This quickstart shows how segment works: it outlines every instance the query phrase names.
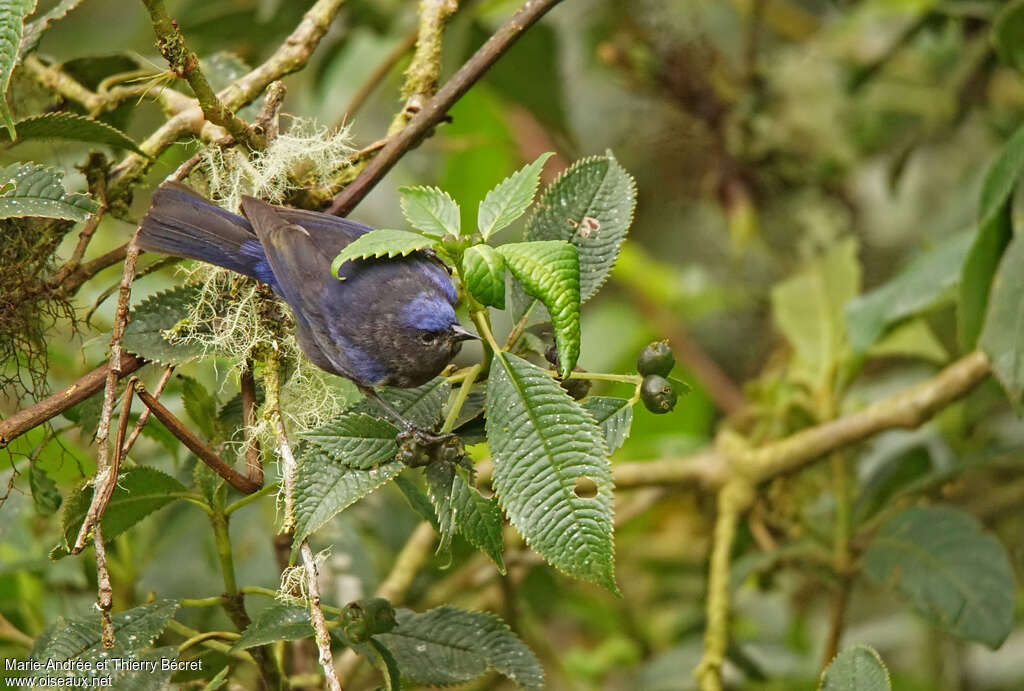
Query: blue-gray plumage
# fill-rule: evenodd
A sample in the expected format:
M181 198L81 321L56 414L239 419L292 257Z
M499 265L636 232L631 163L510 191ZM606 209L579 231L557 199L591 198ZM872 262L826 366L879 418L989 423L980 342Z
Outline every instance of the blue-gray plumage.
M138 234L138 244L144 250L207 261L267 283L293 309L299 345L312 362L324 370L351 379L363 389L376 386L415 387L438 375L457 352L462 340L476 337L459 326L455 313L456 291L444 264L424 253L396 259L347 261L340 269L341 281L330 275L330 262L344 247L371 228L328 214L271 205L255 198L242 197L243 217L224 210L177 182L167 182L158 188Z

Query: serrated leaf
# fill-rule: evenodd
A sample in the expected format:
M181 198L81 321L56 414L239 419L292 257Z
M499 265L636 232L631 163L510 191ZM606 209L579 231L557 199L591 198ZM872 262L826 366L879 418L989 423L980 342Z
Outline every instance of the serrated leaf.
M69 12L80 4L83 0L61 0L47 12L24 25L23 35L19 47L19 57L22 58L35 49L43 34L52 22L62 19Z
M576 365L580 347L580 271L576 248L570 243L563 241L538 241L503 245L497 249L511 272L527 293L541 301L549 312L554 330L559 362L560 377L567 377Z
M393 461L365 470L348 467L313 446L299 457L294 490L295 536L293 544L295 550L311 534L320 528L341 511L395 477L405 467L401 462Z
M613 397L592 396L583 400L581 404L584 410L588 412L598 424L605 438L609 453L613 452L622 446L625 440L629 436L633 415L632 405L628 399Z
M0 4L0 113L12 138L16 137L13 122L6 98L6 94L14 68L18 60L20 46L24 29L23 20L33 12L36 6L36 0L7 0Z
M839 653L822 673L818 689L822 691L891 691L891 685L887 669L878 653L871 647L864 645L857 645Z
M469 543L479 549L491 559L502 574L506 573L502 555L502 521L501 510L496 497L485 498L465 480L461 472L457 471L453 481L452 504L455 510L454 518L459 530Z
M996 49L1001 59L1008 64L1014 67L1020 72L1024 73L1024 0L1013 0L1004 6L1001 11L997 14L993 23L992 36Z
M134 141L121 131L103 122L70 112L51 112L23 119L15 123L17 141L30 140L66 140L108 145L117 148L126 149L147 157ZM11 138L8 133L0 131L0 143L10 142Z
M998 158L987 171L979 201L978 218L978 233L961 271L960 297L958 307L958 333L961 346L966 350L974 348L983 326L993 277L1012 235L1011 196L1018 180L1024 171L1024 125L1021 125L1005 146Z
M300 639L312 636L313 632L308 609L287 603L275 603L255 616L250 624L232 646L233 651L242 650L279 641Z
M317 447L335 461L348 467L366 470L395 458L398 448L395 438L399 431L395 426L386 421L361 412L343 413L339 418L314 430L301 434L302 439Z
M120 474L101 522L104 541L108 543L153 512L174 501L187 490L178 480L156 469L145 466L135 466ZM49 556L55 560L67 556L77 537L90 505L94 491L93 486L89 484L71 494L65 503L62 513L62 529L65 544L54 547Z
M960 280L960 271L974 238L974 231L967 231L950 237L916 258L894 277L880 287L851 299L845 306L846 326L852 351L858 355L867 351L890 326L933 306Z
M868 353L869 357L887 357L894 356L918 358L941 364L947 362L950 355L942 344L936 337L927 323L924 319L914 319L892 329L888 334L869 348Z
M440 528L438 518L430 499L427 495L414 480L410 478L410 469L407 470L395 477L394 481L413 509L422 519L428 521L439 534Z
M449 395L450 387L444 377L438 377L416 388L406 389L387 387L378 387L376 392L405 418L417 426L426 429L433 429L440 419L444 405ZM373 399L363 398L348 412L362 412L378 417L390 419L387 413Z
M455 515L455 507L453 503L453 483L456 476L454 464L442 461L435 461L426 466L424 474L426 480L427 492L438 521L437 529L440 537L436 552L440 554L445 552L449 549L456 530Z
M168 341L165 334L176 326L180 321L188 316L199 294L199 286L183 285L150 297L135 306L125 330L122 342L124 349L149 360L167 365L180 365L202 356L204 351L197 345L186 343L173 343Z
M460 232L460 212L459 207L449 194L435 187L418 186L398 188L403 215L412 227L429 236L438 237L448 234L458 236Z
M1002 644L1013 625L1014 586L1012 570L1004 546L994 538L982 532L982 525L969 514L948 507L910 507L887 521L873 539L863 557L864 572L874 583L892 585L906 597L918 613L934 625L962 638L981 642L994 649Z
M375 636L392 654L403 676L418 684L444 686L472 681L492 668L523 689L541 689L544 681L543 669L535 656L499 618L489 613L464 611L448 605L419 614L401 608L395 613L399 625L389 633Z
M218 403L214 395L209 392L206 387L201 384L191 376L178 374L178 377L182 384L182 401L187 414L207 440L213 440L217 435L216 423L217 421Z
M133 657L140 657L139 653L150 646L161 633L180 605L176 600L158 600L115 614L112 618L117 643L113 649L104 649L100 638L102 630L99 613L95 612L87 617L67 620L60 618L36 640L31 657L45 665L50 661L75 661L91 663L93 670L62 673L77 677L94 677L96 664L103 659L127 659ZM136 688L118 684L130 673L126 670L120 671L112 667L110 673L115 688ZM38 673L43 676L48 672L44 670Z
M493 484L500 503L511 521L532 548L553 565L575 577L601 584L615 592L612 529L612 487L611 472L604 440L594 420L543 370L509 353L499 353L494 356L488 381L486 430L494 465ZM597 486L597 494L592 497L579 497L574 492L577 478L586 477Z
M855 239L849 238L837 243L822 256L810 262L802 270L773 287L771 297L774 319L779 329L793 348L795 356L791 375L816 390L826 387L842 356L846 345L846 333L842 310L845 304L858 294L860 289L860 267L856 257L857 245Z
M501 309L505 309L505 262L501 254L488 245L482 244L472 246L465 250L463 257L463 278L465 282L465 286L474 297L483 304Z
M1024 397L1024 240L1019 236L1015 236L1007 248L992 283L992 292L979 345L991 360L993 372L1003 387L1012 405L1018 408Z
M582 303L588 301L604 283L614 264L632 221L636 200L636 185L632 177L621 166L609 151L606 155L582 159L566 170L541 196L536 211L529 221L525 236L525 240L567 240L577 248L580 268L580 295Z
M0 170L0 218L41 217L83 221L98 209L98 205L86 195L67 193L63 185L63 171L35 163L13 163Z
M63 500L57 488L56 484L38 464L33 462L29 469L29 481L33 502L38 513L42 515L51 515L57 512Z
M488 192L478 207L478 226L485 240L498 231L508 226L523 214L533 201L540 179L540 174L544 164L553 153L549 152L542 154L533 162L525 166L504 180Z
M380 641L370 638L366 643L351 643L352 649L369 661L381 673L384 683L383 691L400 691L402 687L401 682L401 672L395 659L392 654Z
M347 245L332 261L331 274L337 278L341 266L347 261L374 258L406 256L413 252L434 245L434 239L410 231L387 229L376 229L366 233Z

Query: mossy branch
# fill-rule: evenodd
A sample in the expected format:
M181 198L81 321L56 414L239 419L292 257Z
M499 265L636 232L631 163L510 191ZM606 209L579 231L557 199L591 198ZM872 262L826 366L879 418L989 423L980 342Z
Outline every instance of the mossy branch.
M402 110L397 114L388 130L388 136L401 130L415 114L419 112L424 102L435 94L440 76L443 30L449 19L458 9L458 0L421 0L419 6L419 22L414 55L405 75L406 79L402 89L402 95L406 102Z

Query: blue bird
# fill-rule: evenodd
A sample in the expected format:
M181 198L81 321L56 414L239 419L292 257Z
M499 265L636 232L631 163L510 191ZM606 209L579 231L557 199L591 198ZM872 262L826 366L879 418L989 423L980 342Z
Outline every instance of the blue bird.
M377 399L408 428L412 427L373 391L373 386L416 387L438 375L457 353L463 340L477 337L459 324L454 310L457 294L447 269L438 259L421 252L401 258L349 261L340 268L340 281L330 274L331 260L351 242L371 229L367 226L328 214L272 205L251 197L242 197L243 217L226 211L178 182L166 182L159 187L139 230L137 242L140 249L209 262L267 283L291 308L297 327L297 340L305 355L321 369L352 380L363 392Z

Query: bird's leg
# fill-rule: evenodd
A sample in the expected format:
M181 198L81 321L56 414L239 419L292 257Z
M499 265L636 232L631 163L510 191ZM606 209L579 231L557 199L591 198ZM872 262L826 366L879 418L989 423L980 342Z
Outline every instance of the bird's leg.
M439 435L419 427L405 417L393 406L382 397L374 388L366 386L358 386L359 390L365 395L373 400L390 416L396 421L402 429L398 436L399 444L411 438L421 445L426 446L436 445L447 441L457 436L451 433Z

